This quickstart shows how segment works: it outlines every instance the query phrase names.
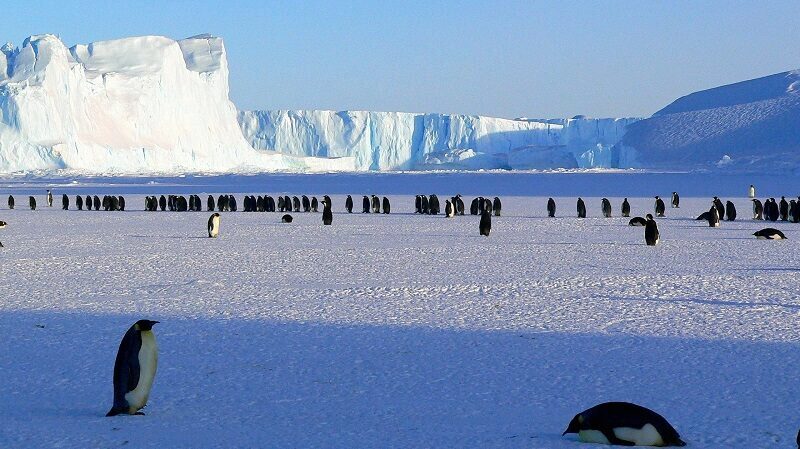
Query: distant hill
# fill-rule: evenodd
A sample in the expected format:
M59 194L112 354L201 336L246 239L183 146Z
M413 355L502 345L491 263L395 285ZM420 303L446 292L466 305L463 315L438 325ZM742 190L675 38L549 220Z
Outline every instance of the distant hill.
M800 172L800 69L697 92L680 98L647 119L630 124L617 149L636 154L637 165L646 168L687 169L718 168L741 171L774 170Z

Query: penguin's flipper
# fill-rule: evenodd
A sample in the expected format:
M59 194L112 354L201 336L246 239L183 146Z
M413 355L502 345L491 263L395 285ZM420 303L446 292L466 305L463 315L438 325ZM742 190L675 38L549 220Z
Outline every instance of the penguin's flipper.
M625 440L619 439L611 428L607 428L601 430L601 431L611 445L628 446L635 446L636 443Z

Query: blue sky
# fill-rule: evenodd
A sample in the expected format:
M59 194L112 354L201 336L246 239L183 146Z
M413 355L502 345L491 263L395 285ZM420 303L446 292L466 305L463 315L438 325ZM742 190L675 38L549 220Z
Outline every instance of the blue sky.
M523 1L278 1L81 1L25 1L3 6L4 22L1 39L19 45L28 34L57 33L68 46L128 36L154 34L180 38L207 32L225 38L231 72L231 98L241 109L345 109L476 114L504 117L648 116L678 97L698 90L800 67L800 52L797 45L797 1L561 1L557 2Z

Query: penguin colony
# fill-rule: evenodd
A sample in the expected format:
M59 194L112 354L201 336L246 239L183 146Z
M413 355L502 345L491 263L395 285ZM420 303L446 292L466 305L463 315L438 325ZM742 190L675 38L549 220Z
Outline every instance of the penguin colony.
M674 427L661 415L640 405L624 402L608 402L594 406L575 415L562 435L577 434L580 441L585 442L629 446L686 446ZM140 410L146 406L155 377L158 361L158 348L152 327L159 321L139 320L130 327L124 335L118 349L113 371L113 403L106 416L127 415L144 415ZM320 201L315 197L279 197L277 202L270 196L252 196L245 196L242 203L244 212L317 212ZM784 196L778 204L773 197L762 203L753 197L753 220L785 221L800 222L800 198L787 202ZM149 195L145 200L145 211L203 211L202 202L199 195L158 197ZM476 197L470 203L470 215L480 215L479 230L482 236L490 236L492 216L500 216L502 208L500 198ZM217 198L209 195L206 202L206 210L214 212L208 219L208 235L212 238L219 236L220 212L237 211L237 201L233 195L221 195ZM75 205L79 211L86 205L87 210L125 211L125 199L121 196L87 197L76 196ZM733 222L736 218L736 209L731 201L725 202L714 196L708 211L702 213L697 219L708 221L710 227L719 227L721 218ZM647 214L646 218L634 217L629 222L629 226L644 226L646 245L653 246L659 244L660 236L657 224L652 214ZM440 214L440 202L436 195L416 195L414 213L432 215ZM387 197L363 196L363 213L390 213L391 206ZM466 213L460 194L445 200L445 215L449 218ZM323 225L332 225L332 199L326 195L321 199ZM752 234L759 239L787 239L779 229L766 228ZM612 215L612 204L606 197L601 202L601 214L609 219ZM656 195L654 208L656 216L663 217L665 213L664 202ZM577 214L579 218L586 218L586 206L582 198L577 198ZM547 217L556 217L556 204L552 197L547 200ZM630 205L625 197L621 209L622 217L630 216ZM345 204L346 213L352 213L353 198L348 194ZM69 210L70 203L68 195L62 195L62 210ZM679 208L679 195L673 191L672 208ZM52 193L48 189L46 199L47 207L52 207ZM36 198L29 196L30 210L36 210ZM292 215L284 214L282 222L292 223ZM9 210L16 205L12 195L8 197ZM8 224L0 220L0 230ZM796 440L800 449L800 431Z

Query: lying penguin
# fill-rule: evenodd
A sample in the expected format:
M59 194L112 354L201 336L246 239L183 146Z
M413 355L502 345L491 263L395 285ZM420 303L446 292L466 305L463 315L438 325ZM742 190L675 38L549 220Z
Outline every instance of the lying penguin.
M787 239L786 237L780 230L772 228L765 228L752 234L758 239L779 240L783 239Z
M629 226L646 226L647 221L645 218L641 217L634 217L628 222Z
M563 434L572 433L578 434L579 440L583 442L629 446L685 446L678 433L662 416L644 407L635 404L623 402L609 402L595 406L576 415L570 422Z
M7 223L3 221L0 221L0 229L2 229L6 227L7 225ZM2 242L0 242L0 248L4 247L3 246Z

